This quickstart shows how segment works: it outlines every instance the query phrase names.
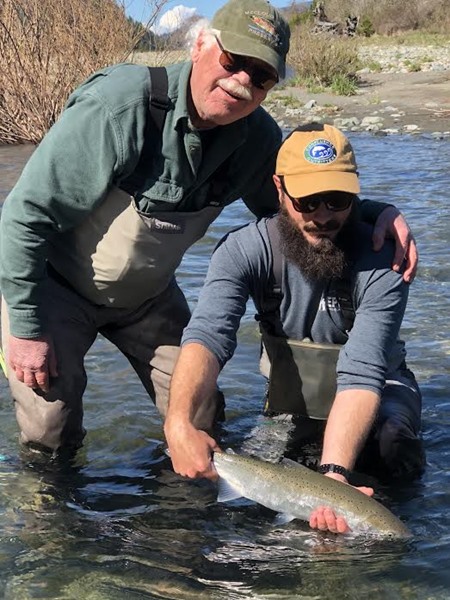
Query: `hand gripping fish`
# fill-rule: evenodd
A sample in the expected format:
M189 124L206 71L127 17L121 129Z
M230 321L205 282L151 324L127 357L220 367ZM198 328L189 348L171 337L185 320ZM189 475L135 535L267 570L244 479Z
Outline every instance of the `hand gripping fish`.
M245 497L281 514L283 523L296 518L308 521L311 513L320 506L329 506L338 515L345 518L353 534L360 534L376 537L401 539L411 537L409 530L396 516L380 503L351 486L315 472L293 461L286 459L277 464L264 461L251 457L227 452L214 454L213 460L215 468L219 476L219 490L218 501L227 501L241 497Z

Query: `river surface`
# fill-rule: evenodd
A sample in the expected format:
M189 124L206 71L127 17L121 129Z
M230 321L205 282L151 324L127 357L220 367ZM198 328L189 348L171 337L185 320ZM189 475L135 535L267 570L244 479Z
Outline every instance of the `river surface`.
M218 505L213 483L185 481L174 474L165 453L160 419L127 362L106 340L99 338L86 358L89 382L85 398L86 441L73 467L58 467L45 460L31 459L20 451L9 392L3 375L0 384L2 434L0 441L0 597L13 600L34 598L103 600L136 599L311 599L450 599L450 343L449 339L450 249L449 188L450 142L419 136L377 137L366 134L350 135L357 152L364 197L392 201L403 211L412 227L420 249L420 270L412 288L402 333L407 342L409 364L420 382L424 397L423 432L427 456L427 470L418 483L386 486L376 485L377 496L409 526L415 537L406 543L359 541L313 531L300 521L277 527L272 511L245 500ZM242 322L238 352L222 374L221 385L227 397L226 444L236 450L247 449L263 457L282 456L288 433L286 424L262 420L260 413L264 381L258 374L258 332L250 309ZM195 303L213 245L229 229L251 218L243 205L228 207L205 238L188 253L179 270L179 279L191 305ZM13 185L30 151L30 147L0 147L0 201Z

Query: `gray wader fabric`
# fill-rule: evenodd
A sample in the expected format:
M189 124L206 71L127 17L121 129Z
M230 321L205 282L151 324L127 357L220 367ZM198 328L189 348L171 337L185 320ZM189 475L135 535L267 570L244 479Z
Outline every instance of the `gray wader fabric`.
M58 377L52 381L48 394L38 394L16 379L13 372L9 371L9 384L15 403L16 415L20 430L21 441L53 450L69 447L80 447L84 436L82 399L87 383L84 358L99 332L113 343L128 359L164 419L167 409L170 381L173 369L178 356L181 334L189 319L190 313L184 296L174 280L162 294L133 310L95 306L68 288L50 277L47 282L48 320L48 331L54 342L57 359ZM218 391L202 404L194 420L197 427L211 430L216 420L223 418L223 395ZM6 356L9 331L7 308L3 301L2 312L2 341Z
M167 409L170 380L178 354L182 332L191 316L185 297L177 285L173 274L187 248L202 237L209 225L221 211L221 207L208 207L195 213L159 212L154 215L142 215L135 207L134 198L115 187L99 208L73 232L61 236L61 243L53 247L49 259L52 267L46 282L45 298L41 307L46 324L46 332L52 337L56 351L58 375L47 394L38 395L9 373L9 383L15 403L22 441L56 450L63 447L79 447L85 434L82 424L83 416L82 398L87 382L83 359L99 332L111 341L128 359L164 418ZM215 421L223 417L223 395L217 391L213 397L205 400L193 422L199 429L211 429ZM3 303L2 318L2 343L7 357L9 329L7 309Z
M268 358L270 364L268 376L268 389L265 410L267 412L295 414L313 419L327 419L336 394L336 366L341 346L336 344L291 340L282 337L270 335L261 328L262 333L263 345L267 355L261 357L261 366ZM263 372L267 370L267 365L262 367Z
M143 214L137 209L133 196L114 186L107 197L78 227L55 238L49 249L49 263L80 295L97 305L125 308L136 308L150 298L158 296L168 285L188 248L202 237L210 225L220 214L222 207L209 206L197 212L159 212L151 214Z
M314 441L321 442L326 424L326 420L336 392L336 364L340 346L329 344L311 344L268 335L265 331L263 337L264 342L260 366L262 374L269 378L264 410L266 414L292 414L295 427L288 442L289 452L293 453L304 445ZM376 421L356 464L357 471L374 474L381 479L413 479L422 473L426 462L420 431L422 400L421 393L414 376L405 366L387 376ZM320 402L322 392L325 402Z
M387 378L382 394L380 407L375 424L367 442L357 462L356 469L369 473L373 473L382 480L407 479L412 479L418 476L423 472L426 462L425 454L420 432L421 424L422 396L413 374L408 368L403 368Z
M388 376L381 395L381 402L376 421L358 458L355 468L358 472L375 475L381 480L388 481L398 479L410 480L420 476L424 469L426 460L421 434L421 418L422 400L421 393L413 374L409 369L403 367ZM287 452L290 457L297 455L303 447L307 450L311 443L321 443L326 425L326 420L308 417L302 399L299 412L288 411L293 415L292 422L295 426L290 435ZM285 392L293 402L292 390L298 389L301 384L291 355L289 359L291 375L284 369L277 370L278 386L271 388L276 394L276 402L272 405L266 401L265 413L269 415L282 413L279 409L284 404L277 401ZM271 376L270 364L267 353L263 352L261 359L261 371L267 377ZM288 348L283 338L283 353ZM282 374L290 379L281 380ZM354 485L362 485L357 480ZM314 376L314 368L310 373Z

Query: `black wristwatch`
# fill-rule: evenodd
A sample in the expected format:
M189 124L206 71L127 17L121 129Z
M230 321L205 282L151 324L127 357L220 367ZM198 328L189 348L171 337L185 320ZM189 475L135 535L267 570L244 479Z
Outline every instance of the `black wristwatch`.
M323 464L318 467L318 472L322 474L325 474L331 472L343 475L348 481L350 477L350 471L342 466L329 463L331 464Z

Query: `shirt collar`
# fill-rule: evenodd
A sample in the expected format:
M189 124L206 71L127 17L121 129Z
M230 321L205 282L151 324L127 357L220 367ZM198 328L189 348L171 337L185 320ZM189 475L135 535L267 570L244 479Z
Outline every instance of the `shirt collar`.
M169 77L169 81L173 80L173 89L169 89L169 96L174 102L175 107L174 110L174 126L176 127L181 120L188 120L189 116L187 102L189 81L192 67L192 61L188 61L186 62L168 67L168 70L175 69L179 70L179 76L173 78Z

